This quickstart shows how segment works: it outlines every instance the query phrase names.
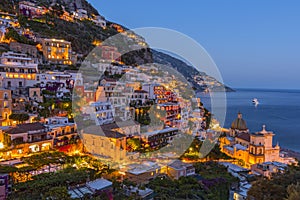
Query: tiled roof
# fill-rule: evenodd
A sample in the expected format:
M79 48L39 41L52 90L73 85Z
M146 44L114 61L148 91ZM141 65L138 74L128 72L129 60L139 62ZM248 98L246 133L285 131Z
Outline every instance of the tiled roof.
M34 122L36 123L30 123L17 125L16 127L11 128L4 132L11 134L15 134L24 133L31 131L33 131L42 130L46 128L43 124L39 122Z
M248 142L250 142L250 134L247 132L240 132L242 133L238 133L236 137L240 139L244 140Z
M143 90L135 90L134 93L149 93L147 91Z
M97 136L97 135L100 136L105 136L109 138L119 138L126 137L126 136L116 131L106 130L99 126L93 125L95 126L90 126L86 128L84 128L83 132L87 134L91 134Z

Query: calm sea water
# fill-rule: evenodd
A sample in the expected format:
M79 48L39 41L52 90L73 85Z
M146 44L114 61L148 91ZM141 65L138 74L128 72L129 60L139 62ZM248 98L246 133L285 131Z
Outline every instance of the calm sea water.
M268 90L246 89L237 89L237 92L228 93L226 94L227 98L227 110L224 128L225 127L229 128L233 120L237 117L237 113L240 111L243 115L251 132L254 132L262 130L262 125L266 125L267 130L273 131L276 134L273 141L274 145L278 142L281 147L300 152L300 91L296 90ZM204 104L204 106L210 108L210 94L199 94L201 100ZM256 108L252 103L252 98L257 98L260 103Z

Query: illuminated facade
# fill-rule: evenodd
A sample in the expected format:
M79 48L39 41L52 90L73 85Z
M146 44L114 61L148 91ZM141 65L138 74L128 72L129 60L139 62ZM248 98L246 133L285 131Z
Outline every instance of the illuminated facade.
M19 3L19 13L25 16L29 17L33 17L40 16L46 14L47 10L45 7L38 6L34 3L27 1L22 1L20 2Z
M27 57L27 55L25 54L16 53L12 52L4 52L1 57L0 72L2 79L2 87L8 89L21 89L25 87L32 86L37 83L36 76L38 72L38 66L37 61L31 58ZM15 92L18 93L18 91Z
M107 102L98 102L90 103L90 105L89 106L83 107L83 114L89 114L91 119L95 121L96 125L100 125L107 124L114 122L114 110L110 102L109 101Z
M220 145L223 152L232 157L244 161L246 166L249 167L254 164L258 163L269 162L278 161L276 162L281 162L280 154L280 148L278 144L274 146L273 143L273 139L274 133L266 130L265 125L261 132L250 133L247 127L246 122L242 119L242 115L240 112L237 119L233 121L229 134L225 137L220 138Z
M81 134L83 143L87 151L92 154L95 155L100 158L110 161L114 162L123 161L127 158L126 149L126 136L118 132L105 130L105 131L99 126L94 125L96 126L91 126L84 129Z
M121 61L121 55L116 47L108 46L102 46L100 47L102 52L101 54L101 58L104 60L113 61Z
M59 64L63 64L70 65L76 62L76 59L74 59L72 53L71 42L63 40L53 39L42 39L42 48L45 59L51 63Z
M17 125L16 127L12 127L8 129L3 131L4 136L3 137L4 141L1 142L3 142L5 147L12 149L9 153L11 153L12 158L13 157L24 154L37 152L47 150L49 150L52 146L53 139L52 138L49 134L48 128L44 125L38 122L34 123L30 123Z
M12 102L11 91L9 90L4 89L0 89L0 122L1 126L6 126L10 124L9 116L11 115L12 111Z
M77 128L75 123L70 123L67 117L52 117L50 118L45 119L45 125L49 130L49 134L53 139L53 145L54 147L58 147L62 146L67 145L72 138L74 139L78 136L77 132Z

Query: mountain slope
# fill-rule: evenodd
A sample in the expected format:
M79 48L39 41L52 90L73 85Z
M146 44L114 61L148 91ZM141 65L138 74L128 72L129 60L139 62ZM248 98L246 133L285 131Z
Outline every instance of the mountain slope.
M171 66L174 68L183 75L186 79L186 80L190 82L194 88L196 90L200 92L207 91L207 89L209 89L213 91L222 91L225 87L225 91L230 92L234 91L234 90L227 86L226 86L219 82L214 78L209 76L205 73L204 72L200 72L197 70L192 66L191 66L179 59L171 56L167 54L154 50L150 50L152 51L152 57L154 62L166 65ZM202 80L203 84L198 84L197 82ZM209 85L210 81L214 82L214 85Z
M204 91L208 89L216 91L222 90L225 87L226 91L233 91L229 87L225 86L209 76L204 73L198 72L195 68L176 58L161 52L150 50L142 37L134 33L123 26L112 22L107 21L107 27L103 28L95 25L91 20L84 20L66 21L61 19L51 11L49 13L37 19L30 20L21 16L18 17L21 27L30 30L38 37L54 38L67 40L71 42L73 51L86 56L95 48L94 41L103 41L112 36L121 32L122 39L115 44L114 45L120 50L128 46L144 44L142 49L138 51L133 51L122 56L122 60L125 64L134 66L142 64L154 62L171 66L181 73L191 83L195 90ZM63 6L67 11L71 12L81 8L87 10L89 16L98 15L98 11L90 4L85 0L40 0L35 2L39 5L44 6L49 8L52 5L56 5ZM0 2L0 10L12 13L17 13L18 8L17 4L20 0L6 0ZM206 79L210 82L217 83L212 85L206 85Z

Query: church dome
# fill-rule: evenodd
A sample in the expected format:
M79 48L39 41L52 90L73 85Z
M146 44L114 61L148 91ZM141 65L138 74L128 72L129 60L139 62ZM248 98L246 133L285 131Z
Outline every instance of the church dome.
M231 129L242 130L240 131L244 130L248 130L246 123L247 122L243 119L242 118L242 114L240 113L238 113L238 117L233 121L231 125Z

